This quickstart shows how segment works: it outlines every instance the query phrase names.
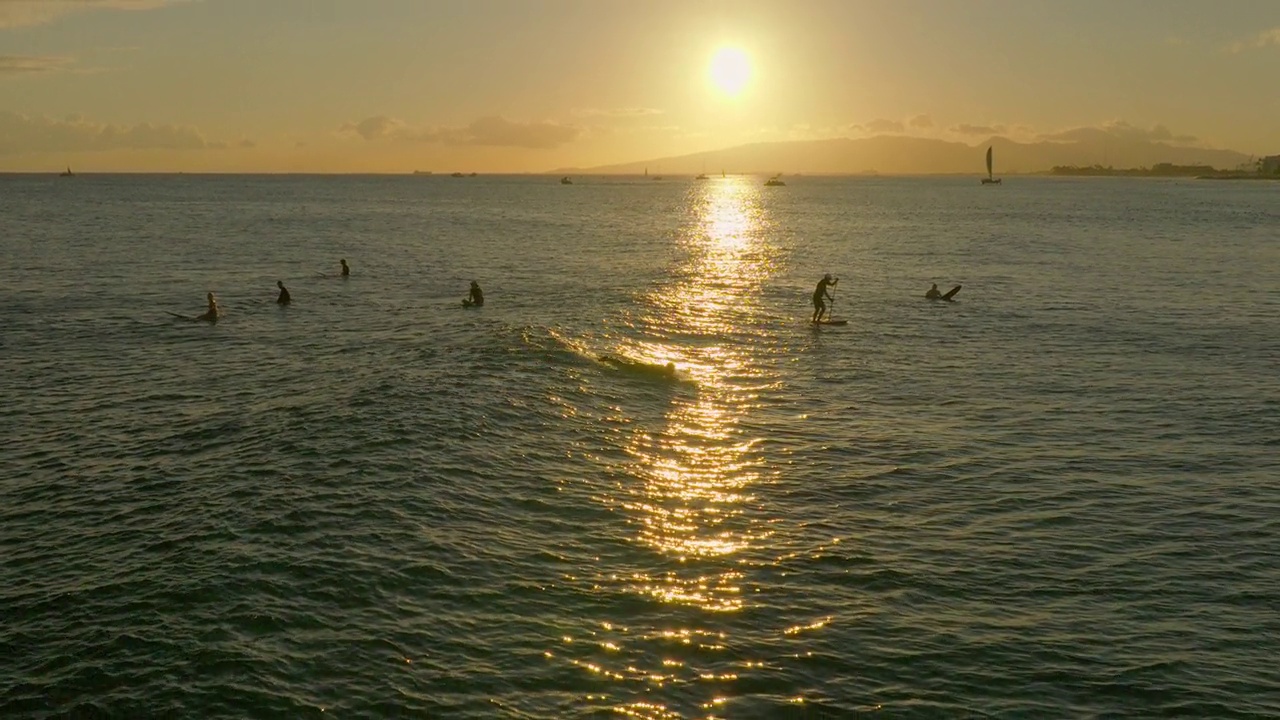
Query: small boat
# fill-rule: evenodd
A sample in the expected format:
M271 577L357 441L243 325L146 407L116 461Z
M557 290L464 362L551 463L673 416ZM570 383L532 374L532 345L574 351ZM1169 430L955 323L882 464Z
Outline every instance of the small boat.
M986 155L986 165L988 173L988 177L981 180L981 184L985 185L992 184L1001 184L1001 179L997 178L993 178L992 174L993 160L993 148L989 146Z
M781 172L768 180L763 184L768 187L772 187L785 186L785 182L781 181Z
M68 165L64 172L60 173L60 177L70 177L74 176L74 174Z
M416 176L428 176L433 174L433 171L414 170L412 174Z
M707 180L708 176L704 173L703 173L696 175L695 180Z
M569 185L573 184L569 177L565 176L560 179L560 183L563 185Z
M459 178L464 177L464 174L460 172L454 172L449 176L455 178Z

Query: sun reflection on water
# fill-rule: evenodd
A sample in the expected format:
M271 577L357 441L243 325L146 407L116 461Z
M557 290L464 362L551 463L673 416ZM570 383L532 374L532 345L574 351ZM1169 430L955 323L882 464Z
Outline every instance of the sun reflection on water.
M687 699L680 707L708 718L723 710L743 660L729 660L734 639L722 619L744 609L749 599L743 589L748 553L772 532L753 490L765 479L760 437L745 429L743 421L760 406L758 396L771 374L759 363L765 325L759 299L761 288L780 263L781 252L770 240L769 223L757 184L743 177L696 184L690 192L688 220L678 238L684 258L670 273L676 280L641 298L626 337L648 361L673 361L696 381L697 392L674 395L660 425L635 424L621 444L628 460L622 467L619 504L635 530L634 543L650 552L629 574L612 577L618 589L656 602L636 615L633 631L610 630L589 658L572 661L596 677L644 687L645 698L610 706L621 715L650 718L684 717L650 693L659 688L677 688Z
M742 516L754 499L750 489L760 480L759 437L748 437L738 425L752 407L755 392L739 387L740 378L752 375L752 348L723 342L726 332L749 330L757 305L757 291L775 265L775 254L767 241L765 216L757 189L744 182L726 181L704 185L692 196L690 225L680 237L688 258L677 274L681 281L645 297L648 312L640 329L659 336L688 338L682 359L696 370L699 389L696 399L674 402L659 433L635 432L625 449L634 460L630 473L641 482L627 508L635 513L640 542L685 565L636 577L636 588L664 602L692 605L717 613L742 609L741 578L734 557L767 531Z

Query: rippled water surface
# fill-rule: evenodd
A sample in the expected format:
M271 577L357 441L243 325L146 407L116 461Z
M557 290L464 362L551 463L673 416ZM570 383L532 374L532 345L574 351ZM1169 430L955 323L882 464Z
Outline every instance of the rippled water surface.
M999 188L972 179L795 179L768 189L755 177L652 181L582 178L570 187L545 178L88 176L0 178L0 432L0 715L5 717L418 718L1277 717L1280 703L1280 187L1273 184L1012 178ZM840 276L833 313L849 325L816 329L807 323L812 286L827 271ZM675 380L599 361L603 355L678 366ZM216 292L225 315L216 325L173 319L203 312L205 292ZM922 300L930 283L964 286L952 304ZM485 308L460 307L470 279L486 289ZM290 287L293 306L276 307L276 280Z

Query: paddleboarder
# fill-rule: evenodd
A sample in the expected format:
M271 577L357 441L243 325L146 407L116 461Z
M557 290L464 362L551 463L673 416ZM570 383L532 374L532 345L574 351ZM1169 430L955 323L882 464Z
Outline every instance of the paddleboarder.
M822 316L827 310L825 300L834 301L834 298L827 289L838 284L838 278L834 278L828 272L819 282L813 294L812 299L814 307L814 313L812 318L812 322L816 323L820 321Z

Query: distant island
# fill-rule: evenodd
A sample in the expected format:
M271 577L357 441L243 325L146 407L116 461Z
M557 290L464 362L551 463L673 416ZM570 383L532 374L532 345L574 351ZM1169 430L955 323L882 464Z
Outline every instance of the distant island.
M1048 139L1020 142L995 135L975 145L957 141L901 135L882 135L870 137L752 143L684 155L645 159L618 164L588 167L561 167L546 171L561 176L600 175L640 175L659 166L666 176L695 176L709 167L722 169L731 174L758 174L769 178L777 174L842 175L868 174L871 167L880 175L964 175L986 176L985 153L993 147L997 172L1002 175L1044 174L1061 175L1118 175L1180 177L1220 177L1226 174L1272 174L1275 156L1261 160L1230 150L1136 138L1121 131L1093 128L1077 130ZM1114 170L1113 165L1133 170Z
M1251 179L1280 180L1280 167L1272 167L1264 162L1267 158L1262 161L1258 161L1252 169L1245 166L1232 170L1221 170L1208 165L1181 165L1170 163L1158 163L1150 167L1126 168L1104 167L1100 165L1086 166L1054 166L1048 173L1052 175L1065 176L1109 177L1191 177L1199 179Z

